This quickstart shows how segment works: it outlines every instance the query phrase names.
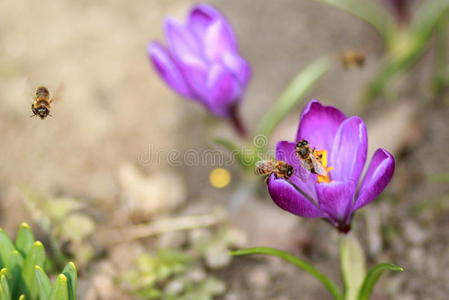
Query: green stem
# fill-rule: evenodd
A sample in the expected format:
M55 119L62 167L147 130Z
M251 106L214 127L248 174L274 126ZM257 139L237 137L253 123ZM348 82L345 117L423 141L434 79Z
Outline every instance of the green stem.
M365 268L365 255L363 250L361 246L355 236L351 233L345 235L341 234L339 242L340 250L340 259L342 275L345 289L344 288L344 292L345 300L356 300L357 295L359 291L366 273Z
M280 258L297 266L297 267L306 271L322 282L329 292L333 295L336 300L344 300L343 296L341 292L337 286L326 276L320 272L313 266L286 252L272 248L258 247L256 248L252 248L234 251L231 251L230 254L235 256L248 255L260 254L265 255L275 256Z

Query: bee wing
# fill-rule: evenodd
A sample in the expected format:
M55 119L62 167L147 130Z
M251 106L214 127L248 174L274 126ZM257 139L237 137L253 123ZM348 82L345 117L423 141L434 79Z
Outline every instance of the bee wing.
M50 94L50 98L51 102L57 101L61 101L60 100L64 92L65 88L65 87L64 83L60 83L57 87L54 92Z
M34 101L35 97L35 90L36 92L35 86L29 77L25 77L20 83L21 86L20 86L23 90L23 91L20 96L23 96L27 103L29 100Z
M317 175L321 175L325 176L327 175L327 171L326 170L318 160L313 156L311 156L311 160L315 171Z
M255 165L256 169L261 168L264 166L265 162L264 160L260 160L256 162Z
M302 181L305 182L308 180L310 173L311 173L307 164L304 159L299 159L300 165L300 166L297 170L297 174Z
M274 156L273 156L268 153L259 153L256 155L258 155L260 162L275 161Z
M272 161L268 160L260 160L255 163L255 174L260 175L267 175L265 174L267 171L274 170L274 166Z

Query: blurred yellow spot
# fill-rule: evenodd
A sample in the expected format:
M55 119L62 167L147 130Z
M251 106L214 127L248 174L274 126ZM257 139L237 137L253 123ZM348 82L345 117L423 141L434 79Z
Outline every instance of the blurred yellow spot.
M230 184L231 180L231 176L230 172L226 169L222 168L214 168L209 175L209 180L211 185L216 188L223 188Z

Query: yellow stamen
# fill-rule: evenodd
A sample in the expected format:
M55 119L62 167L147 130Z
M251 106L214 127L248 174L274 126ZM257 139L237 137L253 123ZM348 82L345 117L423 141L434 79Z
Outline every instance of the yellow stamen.
M332 181L331 180L328 173L334 168L332 167L328 167L328 152L325 150L314 150L313 154L317 159L319 163L323 166L326 171L326 174L324 175L317 175L317 182L319 183L324 182L328 183Z

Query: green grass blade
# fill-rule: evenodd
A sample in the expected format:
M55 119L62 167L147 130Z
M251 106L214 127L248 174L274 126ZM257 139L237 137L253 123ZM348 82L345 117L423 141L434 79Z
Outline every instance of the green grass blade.
M14 244L12 242L8 236L3 229L0 228L0 268L4 267L11 252L15 250Z
M29 225L23 222L20 226L16 236L16 246L17 250L21 252L21 254L25 256L30 250L34 242L35 242L34 235Z
M442 16L448 13L449 7L449 1L445 0L434 0L432 1L424 1L419 8L411 25L412 29L418 34L422 36L423 38L427 36L432 32Z
M12 280L10 282L10 291L13 298L13 299L17 299L19 292L19 284L21 280L21 272L23 267L24 261L24 259L22 255L19 251L15 250L13 251L12 251L8 259L6 266L9 271L9 276Z
M293 264L299 268L309 273L323 283L323 284L336 300L343 300L343 297L338 287L326 276L320 272L314 267L308 263L286 252L272 248L258 247L256 248L252 248L234 251L231 251L230 254L235 256L260 254L274 256L278 257L284 260Z
M6 293L1 285L0 286L0 300L11 300L10 298L8 299L6 295Z
M37 282L37 286L39 291L39 299L42 300L47 299L49 298L52 286L51 287L51 282L46 274L40 266L35 266L35 274Z
M77 282L77 270L75 265L73 262L69 262L65 267L62 273L63 274L67 277L68 281L69 297L70 300L76 300Z
M62 274L60 274L57 278L50 295L49 300L69 300L68 285L68 281L66 276Z
M307 94L317 81L329 70L330 64L327 58L322 58L313 62L295 76L288 86L261 120L258 126L257 134L262 136L269 137L278 124L283 120L288 113L303 101Z
M30 299L35 299L38 294L36 278L35 273L35 266L43 267L46 257L45 251L44 247L40 241L36 241L28 253L25 259L22 271L22 276L24 283L22 293L26 295Z
M384 39L385 43L389 43L390 34L393 30L395 23L393 19L389 13L382 7L374 1L370 0L360 1L362 0L315 0L323 3L337 7L352 14L368 23L375 28Z
M401 267L393 264L386 263L382 263L375 266L368 272L364 280L357 299L360 300L369 300L370 297L374 287L380 277L384 271L388 270L395 271L401 271L405 270Z
M6 274L2 274L0 277L0 284L1 290L0 299L3 300L11 300L11 295Z

